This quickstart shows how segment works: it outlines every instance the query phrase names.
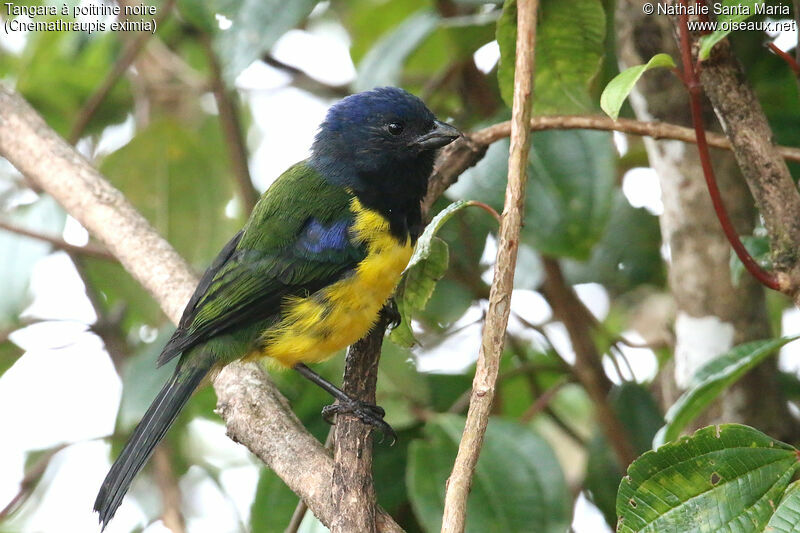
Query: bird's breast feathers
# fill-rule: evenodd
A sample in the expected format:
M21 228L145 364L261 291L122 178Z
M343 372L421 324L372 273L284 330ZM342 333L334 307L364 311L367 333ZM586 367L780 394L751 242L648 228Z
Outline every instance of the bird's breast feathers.
M413 252L410 236L401 241L391 234L388 220L378 212L364 207L354 196L349 207L355 217L349 231L351 241L365 248L366 254L353 270L341 279L306 297L291 297L284 303L281 320L262 334L261 342L262 350L256 355L267 356L289 368L299 362L310 363L322 361L365 335L376 321L379 311L392 294Z

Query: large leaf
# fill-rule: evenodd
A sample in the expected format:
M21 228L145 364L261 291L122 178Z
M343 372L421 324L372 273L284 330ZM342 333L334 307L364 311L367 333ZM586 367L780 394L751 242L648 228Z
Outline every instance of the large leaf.
M529 428L493 417L490 422L476 470L468 503L467 532L517 532L530 531L533 524L537 532L562 532L568 529L570 521L570 497L558 462L550 446ZM407 479L412 506L425 531L440 531L445 487L463 430L464 418L452 415L440 415L426 425L427 439L414 441L410 446Z
M102 163L101 169L109 178L172 245L199 270L203 270L241 224L239 220L225 216L226 206L235 196L233 179L229 175L228 160L216 120L208 118L196 129L166 119L155 121L136 135L132 141L107 157ZM118 265L93 260L86 262L91 281L105 296L109 307L120 304L127 304L131 322L157 323L162 320L158 308L140 286Z
M769 522L765 531L772 533L800 533L800 481L795 481L789 486Z
M295 27L310 14L318 0L293 0L289 2L282 0L246 0L242 1L224 0L219 2L219 12L233 22L230 28L217 34L216 44L224 64L224 76L228 84L232 85L237 76L254 61L259 58L287 31Z
M98 32L87 38L86 34L72 31L56 32L29 32L26 48L18 60L13 74L17 76L16 88L43 116L49 125L65 137L69 132L84 104L106 78L120 50L120 40L116 32ZM87 127L87 133L96 133L109 124L122 121L130 108L132 101L129 85L126 79L121 79L109 92L100 104Z
M407 57L421 44L436 27L440 19L439 15L427 10L423 10L414 14L400 24L392 31L380 38L359 63L357 78L354 83L354 90L362 91L380 86L400 84L400 75Z
M739 425L725 425L703 428L693 435L644 454L632 463L619 488L617 497L618 533L683 531L696 533L725 531L762 531L775 511L775 502L779 502L798 466L797 451L791 446L774 440L752 428Z
M621 294L644 284L663 285L666 277L664 263L660 252L661 236L658 218L643 208L633 208L620 191L615 191L613 205L606 232L592 250L589 260L585 262L566 261L564 265L565 274L571 283L582 283L593 282L600 283L613 294Z
M544 254L585 260L604 233L610 215L615 183L614 157L610 134L576 130L539 132L534 134L529 155L528 184L522 240ZM507 173L508 141L499 141L490 146L483 160L462 175L458 182L449 189L448 194L454 198L469 198L484 201L499 211L503 207Z
M0 262L0 316L0 330L12 327L18 320L20 314L29 303L28 289L32 268L36 262L52 252L52 246L48 243L0 229L0 256L7 259ZM33 204L18 207L8 214L0 213L6 220L20 227L54 237L60 236L65 222L65 212L49 197L42 197Z
M617 120L621 108L625 100L628 96L639 79L645 72L654 68L665 67L676 67L672 57L667 54L661 53L653 56L646 64L633 66L628 68L619 74L609 82L601 94L600 105L603 111L613 119Z
M659 431L654 440L654 447L677 438L682 430L712 402L719 394L766 358L797 337L784 337L782 338L754 341L740 345L712 360L698 370L692 378L687 389L669 409L665 416L666 424Z
M602 3L598 0L575 0L568 2L561 0L543 0L540 5L537 29L534 114L584 112L592 108L588 89L600 66L603 55L606 24ZM505 3L502 15L497 24L497 40L500 47L501 57L498 73L498 81L503 99L510 108L512 104L515 53L516 49L516 1L512 0Z

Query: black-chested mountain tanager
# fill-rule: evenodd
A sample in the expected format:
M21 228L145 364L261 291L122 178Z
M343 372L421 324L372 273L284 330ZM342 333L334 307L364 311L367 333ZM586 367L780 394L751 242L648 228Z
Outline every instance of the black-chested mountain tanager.
M436 118L420 99L399 88L385 87L349 96L331 107L316 136L310 158L289 168L262 195L245 226L222 250L205 273L185 309L178 327L158 358L159 366L176 357L180 358L173 375L158 394L110 470L99 491L94 507L104 528L109 523L133 479L195 389L209 372L238 359L270 358L283 367L293 368L335 396L337 412L353 412L362 420L392 434L380 408L352 399L309 369L305 364L323 361L367 333L392 294L409 259L422 226L420 203L426 191L437 149L455 140L461 133Z

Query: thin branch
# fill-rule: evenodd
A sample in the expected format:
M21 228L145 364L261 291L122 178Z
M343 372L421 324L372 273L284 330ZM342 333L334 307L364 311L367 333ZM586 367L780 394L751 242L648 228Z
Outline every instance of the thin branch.
M58 249L77 254L84 255L111 261L116 261L116 258L104 247L89 243L84 246L73 245L58 237L47 235L31 230L0 220L0 229L45 242L46 242Z
M517 7L517 35L511 135L508 168L508 180L503 217L499 232L499 241L494 278L490 291L489 306L473 384L473 391L464 430L452 472L447 485L442 525L442 532L462 533L465 527L467 499L490 414L510 310L510 302L523 212L528 154L530 146L530 120L532 105L536 20L538 0L519 0Z
M641 121L623 118L615 120L605 116L595 115L555 115L551 116L538 116L531 119L531 131L574 129L587 129L603 131L617 131L629 134L651 137L655 139L669 139L678 140L689 143L696 143L697 139L693 129L658 121ZM478 145L487 145L509 136L510 132L510 122L506 121L485 128L470 134L470 138ZM732 150L730 141L726 136L713 133L707 133L707 142L709 146L727 150ZM775 146L776 151L785 159L800 162L800 148L780 146Z
M346 533L350 532L371 533L376 532L375 495L372 474L372 457L373 429L351 414L337 415L334 433L334 461L332 497L335 519L329 526L332 533ZM375 400L379 358L387 322L386 316L382 312L380 319L367 335L349 348L347 352L342 390L351 397L373 404Z
M211 71L211 83L219 114L219 120L226 143L243 206L247 213L251 212L259 198L259 194L254 187L249 170L246 144L242 129L240 117L231 93L225 86L218 58L213 48L210 36L204 33L199 38L205 52Z
M122 55L114 64L112 69L98 88L92 94L79 112L68 137L69 144L74 144L78 141L89 123L101 104L122 76L132 64L152 36L152 32L140 31L136 37L128 42ZM163 20L169 15L175 3L175 0L168 0L162 5L156 20L156 25L160 25Z
M566 376L562 376L561 378L535 400L527 410L520 416L519 421L522 423L530 422L533 418L544 410L555 396L562 386L569 382L569 378Z
M603 369L600 357L595 344L592 332L592 323L587 317L588 311L569 285L565 281L559 263L554 259L543 256L543 264L546 275L543 291L553 310L553 314L563 323L568 332L575 355L575 363L573 367L575 374L594 404L600 426L607 438L620 464L624 468L634 460L636 456L625 430L609 402L608 395L611 385Z
M20 487L18 491L5 507L0 510L0 522L2 522L22 505L33 492L42 476L43 476L54 455L66 447L66 444L62 444L45 452L28 471L20 482Z
M161 442L156 448L152 458L155 480L160 492L163 507L161 517L164 524L172 533L185 533L185 524L181 509L181 494L175 474L172 467L171 452L166 443Z
M680 47L683 66L683 76L689 93L691 114L695 132L702 169L715 212L725 235L738 257L750 274L765 286L776 291L782 289L776 275L763 269L750 254L741 241L738 233L734 227L724 206L716 180L707 143L703 118L701 95L701 86L692 59L691 45L688 26L688 7L687 0L681 0L681 4L687 9L681 11L679 18Z
M772 42L767 44L768 48L785 62L786 62L793 72L796 78L800 78L800 64L793 56L782 50L778 47Z
M308 510L308 507L304 500L300 499L293 513L289 523L283 533L297 533L304 518ZM329 429L324 446L326 450L331 450L333 445L335 428L333 426Z

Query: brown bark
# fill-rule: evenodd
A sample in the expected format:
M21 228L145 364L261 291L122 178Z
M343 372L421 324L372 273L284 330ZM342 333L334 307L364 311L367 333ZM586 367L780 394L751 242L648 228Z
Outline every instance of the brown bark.
M677 378L664 383L665 402L670 405L695 369L730 346L751 340L767 338L772 335L767 318L764 290L753 278L744 275L738 285L732 285L729 263L731 250L713 210L696 148L671 141L658 141L646 138L645 143L651 164L659 175L664 211L660 218L663 241L669 246L669 284L677 306L675 365ZM755 426L779 438L791 438L796 430L785 422L789 419L786 403L777 389L775 360L771 359L750 373L722 396L701 421L701 425L724 421L736 421ZM656 53L666 52L678 57L672 22L668 17L643 16L639 3L633 0L622 0L618 7L618 51L623 68L645 62ZM688 98L684 87L672 73L666 70L656 70L643 77L631 99L632 107L640 120L662 120L678 124L689 124ZM715 152L712 156L723 201L739 234L752 234L756 215L752 198L731 153ZM717 332L717 339L697 339L692 336L700 323ZM708 106L705 119L707 128L716 126ZM697 342L715 341L702 345Z

